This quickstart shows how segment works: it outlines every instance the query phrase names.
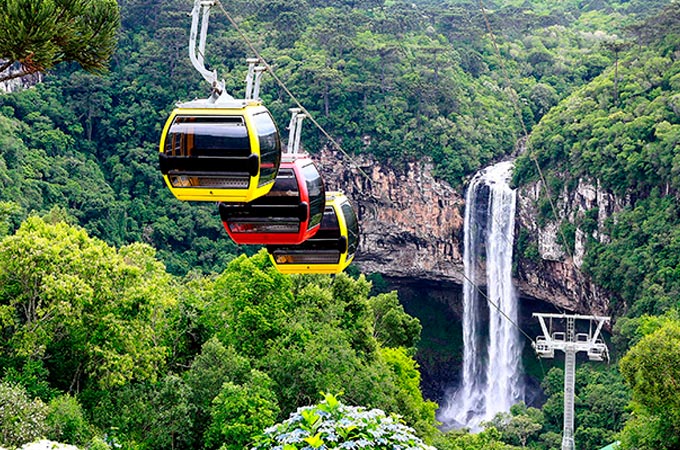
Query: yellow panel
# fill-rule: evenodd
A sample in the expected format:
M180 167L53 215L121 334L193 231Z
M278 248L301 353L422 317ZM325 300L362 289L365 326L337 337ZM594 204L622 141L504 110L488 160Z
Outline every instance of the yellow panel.
M260 171L257 175L250 177L247 188L227 188L205 187L195 187L198 182L198 177L187 177L187 185L192 187L174 187L167 175L163 175L166 185L177 199L185 201L236 202L249 202L268 193L271 189L275 180L259 187ZM211 116L239 116L243 117L246 125L252 153L260 156L259 140L254 130L252 115L267 109L258 104L251 104L241 108L176 108L167 120L163 129L159 148L160 153L164 153L165 141L170 127L177 115L192 117Z
M269 254L270 259L275 268L281 273L286 274L336 274L341 272L350 265L355 255L348 258L348 252L346 251L340 254L339 262L336 264L277 264L273 257L273 255ZM341 210L341 204L348 201L344 194L337 192L326 192L326 206L332 206L338 218L341 236L348 237L348 229Z
M342 263L342 257L340 263L336 264L293 264L277 265L274 261L272 255L270 254L270 259L278 271L283 274L336 274L341 272L348 266L350 261L345 264Z

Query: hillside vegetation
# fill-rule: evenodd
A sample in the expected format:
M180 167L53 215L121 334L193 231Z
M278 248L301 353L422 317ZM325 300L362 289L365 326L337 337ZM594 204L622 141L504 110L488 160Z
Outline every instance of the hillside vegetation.
M56 204L66 208L89 232L115 246L141 241L153 245L171 273L184 274L197 267L205 272L220 271L228 261L247 249L235 247L222 231L214 206L177 202L161 184L156 153L161 128L176 101L208 96L208 86L190 65L187 52L190 1L120 1L122 28L108 77L98 78L64 65L34 89L0 97L0 138L7 150L0 155L0 211L10 232L32 211L47 212ZM494 159L511 153L523 132L512 105L506 80L485 29L484 18L476 2L327 2L229 1L228 9L279 76L326 129L350 152L371 152L398 169L406 161L432 157L437 174L455 185ZM487 13L529 130L558 101L611 65L614 56L603 44L616 39L620 26L656 9L654 1L596 2L584 8L577 1L537 2L529 6L519 2L502 1L487 4ZM206 60L225 77L229 92L242 96L246 56L254 56L218 8L212 15ZM293 101L265 74L263 96L282 129ZM314 153L326 141L309 123L304 129L303 144Z
M176 101L206 96L207 90L187 60L189 1L120 1L122 27L108 77L96 77L64 64L34 88L0 97L0 333L0 444L11 447L41 436L92 448L246 448L266 428L335 393L345 403L400 414L425 442L443 450L560 448L562 370L551 369L542 382L548 399L541 410L517 404L509 414L497 416L481 434L436 431L433 403L422 398L414 355L422 326L403 312L395 293L370 295L371 284L362 276L282 276L272 268L264 252L233 245L222 228L215 206L177 202L163 185L157 165L157 142L165 119ZM289 87L320 122L350 153L370 152L397 169L414 160L432 158L438 176L459 187L480 167L513 153L524 132L513 105L515 99L530 137L526 153L517 159L516 184L537 180L534 159L540 163L555 194L585 176L626 200L628 207L596 233L596 210L563 225L566 230L580 229L590 235L584 268L600 286L611 291L614 309L620 316L612 339L622 363L606 368L585 366L578 371L576 414L578 448L596 449L618 438L624 449L677 449L680 426L675 382L678 378L678 216L679 75L680 33L677 1L490 1L483 12L475 1L234 1L225 5ZM207 60L225 77L229 91L239 96L249 49L217 9L212 18ZM271 78L265 78L263 98L282 126L292 102ZM304 129L304 147L313 153L327 142L310 125ZM488 17L503 60L499 60L484 24ZM545 207L545 220L559 220Z
M629 28L630 38L620 43L617 63L584 87L580 88L545 115L531 135L528 152L518 159L514 182L520 185L540 178L535 163L540 165L555 201L562 192L574 189L580 179L585 179L616 195L625 206L622 211L614 214L600 227L597 222L597 207L571 218L554 217L545 192L541 201L544 221L557 221L571 238L572 253L574 232L583 232L587 239L583 269L598 285L609 291L612 310L617 320L613 338L615 350L619 355L628 352L620 362L621 373L632 390L632 416L619 436L623 449L677 448L680 429L674 384L680 339L677 335L680 283L680 262L677 255L680 242L680 216L678 212L680 159L678 155L680 135L680 6L675 1L658 15Z

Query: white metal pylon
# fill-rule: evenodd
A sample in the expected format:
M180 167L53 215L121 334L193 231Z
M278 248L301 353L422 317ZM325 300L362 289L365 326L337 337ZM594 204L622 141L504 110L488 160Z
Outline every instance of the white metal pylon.
M605 322L609 321L611 317L595 316L540 313L532 313L533 317L537 317L544 335L536 338L536 342L532 344L539 357L546 358L553 358L555 350L561 350L565 352L564 410L564 420L562 446L562 450L575 450L574 435L574 397L576 353L580 351L586 351L590 360L597 361L609 360L608 349L606 345L600 337L600 333ZM587 333L576 333L576 320L588 320L590 325ZM565 331L553 331L553 319L560 319L566 321ZM593 331L593 323L598 324ZM550 319L547 325L545 319Z

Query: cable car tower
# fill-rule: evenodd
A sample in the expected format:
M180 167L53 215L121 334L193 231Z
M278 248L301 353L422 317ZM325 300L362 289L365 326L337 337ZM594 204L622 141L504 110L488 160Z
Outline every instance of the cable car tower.
M544 335L537 337L536 341L532 344L538 356L544 358L554 358L554 350L562 350L565 354L564 407L562 450L574 450L574 396L576 353L583 351L587 353L589 360L598 361L609 360L608 348L600 337L600 333L605 322L610 321L610 317L540 313L533 313L532 317L537 317ZM576 328L576 320L587 320L589 324L589 333L577 333ZM565 322L566 327L565 331L553 331L553 319L558 319ZM550 320L546 326L546 319Z

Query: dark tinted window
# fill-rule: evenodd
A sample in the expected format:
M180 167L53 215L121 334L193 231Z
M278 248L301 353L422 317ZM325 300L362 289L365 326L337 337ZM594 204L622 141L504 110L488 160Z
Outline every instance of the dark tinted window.
M318 232L324 231L335 234L340 235L340 226L338 223L338 217L335 213L335 211L332 206L327 206L323 213L323 218L321 221L321 227Z
M274 184L268 194L255 200L250 203L253 207L253 211L259 211L258 215L266 213L263 207L270 206L276 208L268 212L276 216L297 216L298 212L298 206L300 202L300 195L297 178L295 172L291 169L281 169L278 173ZM281 209L282 205L292 207L285 209Z
M253 116L254 124L256 129L260 147L260 187L275 178L279 167L281 155L281 147L278 130L269 112L264 111Z
M297 179L295 173L292 169L281 169L276 176L276 180L274 185L266 197L282 197L295 198L297 203L299 200L299 191Z
M310 208L310 220L308 225L308 229L313 227L320 223L325 203L325 191L323 181L319 173L314 164L308 164L301 169L304 176L309 196Z
M354 254L358 248L359 240L359 232L358 221L354 211L350 204L344 202L341 207L344 218L347 226L348 232L348 257Z
M212 117L195 117L177 116L173 122L166 137L165 146L165 153L177 156L246 156L250 154L250 145L246 126L242 117L238 116Z

